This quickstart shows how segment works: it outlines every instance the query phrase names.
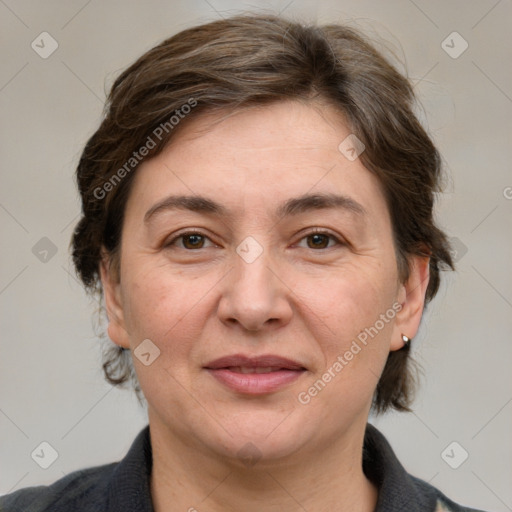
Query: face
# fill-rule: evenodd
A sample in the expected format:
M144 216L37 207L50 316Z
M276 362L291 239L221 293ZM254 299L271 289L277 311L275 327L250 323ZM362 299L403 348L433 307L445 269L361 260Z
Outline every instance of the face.
M254 444L265 459L275 459L327 448L353 430L364 430L374 391L389 352L402 346L401 332L413 337L419 325L428 275L426 261L413 260L409 282L399 283L390 217L378 179L357 160L348 160L337 147L351 133L339 116L325 107L286 102L245 110L212 124L212 118L200 117L191 122L160 155L140 165L126 207L122 238L119 283L103 265L102 276L109 319L109 335L115 343L131 349L140 384L148 402L150 423L171 438L208 452L237 459L247 441Z

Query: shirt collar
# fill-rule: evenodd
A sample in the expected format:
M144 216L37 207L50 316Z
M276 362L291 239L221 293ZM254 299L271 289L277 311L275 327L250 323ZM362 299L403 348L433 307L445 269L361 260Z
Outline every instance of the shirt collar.
M410 512L416 512L436 509L436 497L431 492L427 492L426 484L408 474L397 458L388 442L382 433L377 430L373 425L367 424L364 441L363 452L363 470L368 479L378 487L379 495L375 512L391 512L403 510Z
M127 454L120 462L115 469L109 486L108 495L108 505L105 509L113 512L154 512L151 499L150 486L150 477L152 465L152 451L151 447L149 425L140 432L134 441Z

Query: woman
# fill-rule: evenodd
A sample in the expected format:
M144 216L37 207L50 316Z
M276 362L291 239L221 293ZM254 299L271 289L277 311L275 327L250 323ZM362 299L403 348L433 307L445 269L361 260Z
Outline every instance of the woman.
M115 80L104 121L86 145L76 172L84 213L73 235L73 258L84 286L104 297L113 349L103 362L107 378L115 385L131 380L147 401L149 421L122 462L73 473L51 486L24 489L1 499L2 510L217 511L468 511L428 484L407 474L380 432L367 423L369 411L408 410L413 393L408 354L426 304L437 294L442 267L453 267L446 237L433 221L433 198L440 176L440 155L412 112L414 96L410 84L357 31L341 26L308 27L273 16L240 16L185 30L146 53Z

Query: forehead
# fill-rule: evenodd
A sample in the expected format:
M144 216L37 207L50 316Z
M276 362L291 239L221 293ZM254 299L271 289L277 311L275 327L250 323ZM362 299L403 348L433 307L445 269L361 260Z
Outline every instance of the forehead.
M148 207L141 215L171 194L207 196L233 214L240 213L240 208L250 206L254 209L263 210L282 208L285 199L310 194L341 194L362 205L364 209L378 214L385 202L378 179L364 167L359 159L351 161L340 151L339 146L351 133L341 115L325 106L304 104L297 102L282 102L262 107L245 109L231 114L201 115L189 121L159 156L141 164L138 168L131 196L137 195L137 207Z

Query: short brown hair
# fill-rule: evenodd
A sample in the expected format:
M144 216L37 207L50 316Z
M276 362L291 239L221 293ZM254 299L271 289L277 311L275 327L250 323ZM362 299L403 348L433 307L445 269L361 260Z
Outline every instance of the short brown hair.
M99 272L102 246L112 255L113 266L117 265L125 205L139 158L139 149L151 146L146 158L155 157L187 122L205 112L229 111L286 100L322 100L342 112L351 131L365 144L365 150L360 156L362 163L380 179L391 216L399 276L404 282L409 274L408 255L430 255L430 279L426 293L426 304L436 295L442 268L454 268L446 236L436 225L433 218L434 194L439 190L441 163L438 151L414 114L415 98L410 82L355 29L337 24L321 26L308 25L275 16L243 15L190 28L166 40L144 54L115 80L108 97L103 122L85 145L76 173L82 201L82 216L73 234L72 247L75 267L86 288L93 293L102 294ZM409 364L409 347L390 353L374 395L373 408L379 413L390 407L409 411L414 381ZM114 345L105 353L103 367L107 380L114 385L131 380L140 393L129 353Z

